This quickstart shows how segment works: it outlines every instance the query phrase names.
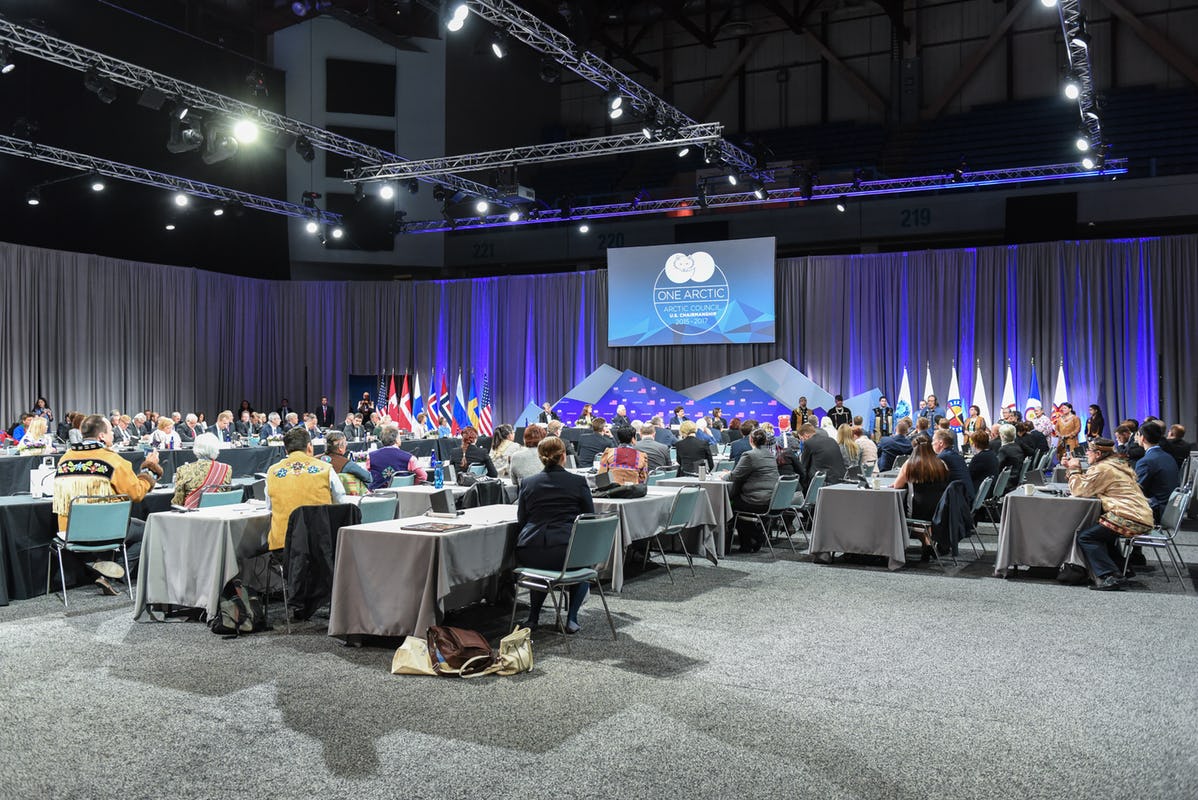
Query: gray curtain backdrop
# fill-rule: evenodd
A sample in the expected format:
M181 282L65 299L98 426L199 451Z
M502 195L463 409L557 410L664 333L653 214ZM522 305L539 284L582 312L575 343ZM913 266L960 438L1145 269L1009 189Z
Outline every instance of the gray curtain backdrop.
M1198 304L1198 235L1147 239L1058 243L856 256L826 256L779 260L776 267L777 342L765 345L608 348L606 271L452 281L400 282L273 282L0 243L4 311L0 316L0 409L5 425L43 393L59 416L68 410L203 410L211 416L248 398L256 409L274 408L285 395L295 407L311 408L327 393L339 412L347 408L347 375L419 371L425 395L431 375L449 371L450 389L459 370L490 379L498 420L511 420L530 402L555 401L602 363L636 371L677 390L781 357L832 392L849 396L877 386L894 398L906 365L915 396L923 390L925 365L930 364L936 393L946 400L952 366L956 363L966 405L972 396L975 364L980 362L992 410L997 407L1007 361L1011 360L1020 407L1028 393L1032 358L1045 406L1052 398L1058 362L1065 365L1070 397L1082 415L1091 401L1103 407L1107 420L1155 414L1198 430L1195 308Z

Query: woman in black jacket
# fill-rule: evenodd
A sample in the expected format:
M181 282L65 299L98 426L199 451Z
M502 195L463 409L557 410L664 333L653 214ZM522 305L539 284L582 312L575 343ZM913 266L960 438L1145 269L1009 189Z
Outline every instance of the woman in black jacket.
M709 473L713 468L714 464L708 443L698 439L695 435L697 428L694 422L686 421L679 426L679 439L674 445L677 459L680 466L680 474L694 476L698 474L698 467L699 463L705 463Z
M563 566L575 518L581 514L594 512L593 500L585 478L567 471L564 466L566 454L564 443L558 437L545 437L538 446L537 452L545 470L521 480L518 502L517 522L521 527L514 556L518 564L538 569L557 570ZM576 633L581 629L576 616L589 591L589 584L584 582L571 587L566 629L567 633ZM530 615L523 625L536 629L546 592L530 591Z
M467 472L471 465L485 465L487 476L494 478L498 477L498 473L487 451L475 444L478 439L478 433L473 426L468 426L461 431L462 446L451 450L449 459L459 474Z

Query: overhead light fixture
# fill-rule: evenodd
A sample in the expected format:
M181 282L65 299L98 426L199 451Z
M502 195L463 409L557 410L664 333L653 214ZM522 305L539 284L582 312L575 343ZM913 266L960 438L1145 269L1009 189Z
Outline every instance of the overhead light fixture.
M1088 132L1083 130L1078 133L1075 143L1077 150L1083 152L1090 151L1091 145Z
M203 153L201 157L205 164L213 164L231 158L236 155L239 149L238 139L225 129L209 127L205 132Z
M31 206L36 206L40 204L41 200L40 190L38 187L34 187L26 192L25 199L26 203Z
M319 228L319 224L313 220L308 220L305 224L305 231L310 234L314 234L318 232Z
M90 187L93 192L101 192L105 190L106 184L100 176L94 175L90 184Z
M1087 49L1091 41L1091 36L1087 30L1085 13L1081 13L1078 18L1077 27L1070 37L1070 41L1072 45L1080 48Z
M442 203L445 201L447 194L444 185L438 184L434 186L432 195L435 202Z
M171 223L167 223L163 228L167 231L172 231L176 230L176 228L175 224Z
M1040 0L1043 7L1048 8L1054 8L1057 4L1057 0Z
M389 183L384 183L379 190L379 195L381 199L388 200L394 198L395 192L394 186Z
M475 210L480 214L486 214L489 210L490 207L487 199L479 198L475 205Z
M0 74L10 74L15 68L16 64L12 57L12 52L11 47L6 44L0 44Z
M183 192L178 192L174 195L173 200L176 206L183 207L187 206L189 203L189 196Z
M315 157L315 149L312 143L307 137L301 136L296 141L294 146L296 152L304 161L309 163L313 161Z
M755 198L759 200L765 200L768 196L768 192L761 181L756 180L751 183L751 191Z
M170 123L170 132L166 147L169 152L177 154L196 150L203 144L204 138L202 132L194 127L191 123L176 117L172 117Z
M682 145L677 151L677 156L680 158L684 158L689 154L690 150L690 145Z
M729 185L736 186L738 183L738 177L734 172L728 174L727 178Z
M186 119L190 112L190 107L182 103L178 103L172 111L172 116L180 120Z
M1081 90L1081 85L1075 76L1070 75L1066 81L1063 88L1063 92L1066 98L1072 100L1076 100L1080 96Z
M704 164L722 163L720 162L722 161L718 145L712 144L704 146Z
M508 213L508 218L509 222L518 222L521 218L521 212L517 209L513 209Z
M578 225L578 232L581 234L585 234L589 233L590 228L587 222L584 221Z
M623 115L623 108L614 108L609 110L609 118L613 120L618 119Z
M365 196L365 190L362 184L360 183L354 185L353 190L353 196L355 203L360 202Z
M1081 163L1084 169L1088 170L1092 170L1096 165L1095 159L1092 156L1088 155L1083 158Z
M447 30L451 32L457 32L462 29L469 15L469 6L464 2L458 2L449 4L449 15L446 24Z
M223 207L219 206L212 210L212 215L218 217L223 216L225 212Z
M643 137L647 140L651 140L655 137L656 133L657 116L654 110L651 108L645 111L641 130Z
M561 67L551 56L545 55L540 59L540 77L542 81L551 84L555 84L559 82L561 77Z
M1099 116L1095 107L1091 105L1086 107L1082 111L1082 115L1084 119L1098 121Z
M259 135L259 130L258 126L254 121L247 119L238 119L233 126L233 135L239 143L248 144L256 141Z
M608 91L605 96L606 101L609 112L613 112L617 110L621 110L624 103L624 97L618 86L612 86Z
M334 239L340 239L344 236L344 232L343 227L337 226L332 229L331 234Z
M847 202L846 198L842 196L837 201L835 205L837 212L844 213L847 209Z
M96 94L99 100L106 104L112 104L117 98L115 87L111 80L102 76L97 68L93 67L85 73L84 82L85 88Z
M415 178L410 178L406 183L406 187L409 193L414 195L419 192L420 184L419 180Z
M507 55L508 47L507 34L502 30L496 29L492 34L490 44L491 49L496 58L502 59Z

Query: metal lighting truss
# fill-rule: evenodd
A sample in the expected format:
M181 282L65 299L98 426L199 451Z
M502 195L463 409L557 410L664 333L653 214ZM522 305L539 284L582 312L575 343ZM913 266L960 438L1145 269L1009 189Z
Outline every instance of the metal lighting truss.
M504 214L456 218L451 222L444 219L404 222L402 233L426 233L561 222L571 220L578 221L694 210L704 208L712 209L794 202L910 193L1120 175L1127 172L1126 159L1111 159L1100 169L1086 170L1076 163L1071 163L964 172L958 177L944 174L926 176L814 186L809 199L800 187L773 189L759 199L752 190L702 196L572 207L567 214L559 209L542 210L514 222Z
M199 197L236 203L244 207L292 217L307 219L330 225L340 224L341 216L312 207L306 207L245 192L163 173L46 145L15 137L0 135L0 153L21 157L80 171L168 190L180 192Z
M1086 131L1096 163L1101 163L1103 155L1102 139L1088 42L1084 44L1073 42L1076 34L1090 35L1084 28L1084 16L1080 6L1080 0L1059 0L1058 7L1071 76L1077 80L1079 88L1078 104L1082 128Z
M306 138L316 148L372 163L390 163L402 161L403 157L301 121L239 101L217 93L71 43L39 31L11 23L0 15L0 43L8 43L15 52L21 52L83 73L93 69L115 83L139 90L153 88L192 108L219 112L235 117L253 120L262 128ZM496 198L499 193L492 187L452 175L444 175L433 181L456 191Z
M500 167L604 156L615 154L698 144L719 140L724 129L721 123L705 123L688 126L667 136L646 140L640 132L489 151L456 156L369 166L346 171L347 181L352 183L380 180L391 180L438 176L454 172L467 172Z
M655 126L666 131L694 126L697 122L591 52L582 50L568 37L508 0L465 0L470 11L541 53L549 56L581 77L605 91L617 91ZM719 153L723 163L734 168L739 172L768 182L772 180L772 172L758 167L755 157L722 138L718 143Z

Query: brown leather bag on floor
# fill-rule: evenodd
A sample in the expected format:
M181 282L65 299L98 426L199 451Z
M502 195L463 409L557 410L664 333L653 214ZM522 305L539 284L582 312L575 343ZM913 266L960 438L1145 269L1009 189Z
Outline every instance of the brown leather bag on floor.
M431 626L427 632L428 648L434 670L440 675L464 677L487 670L495 663L496 659L487 639L476 631L447 626Z

